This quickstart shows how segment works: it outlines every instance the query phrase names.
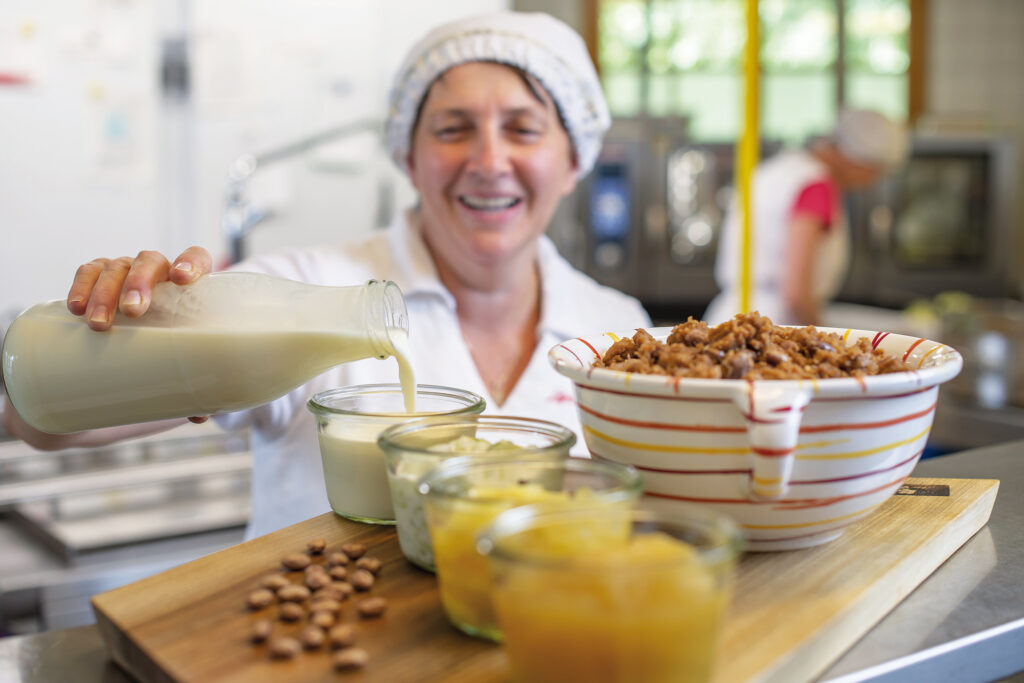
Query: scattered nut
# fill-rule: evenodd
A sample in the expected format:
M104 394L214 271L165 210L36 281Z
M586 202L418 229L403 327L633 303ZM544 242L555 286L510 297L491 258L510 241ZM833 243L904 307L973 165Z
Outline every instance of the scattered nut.
M262 587L266 588L273 591L276 591L285 586L289 585L288 579L284 576L280 574L273 574L264 578L261 583Z
M305 585L312 590L317 590L326 586L332 583L331 577L325 573L319 572L313 572L306 575L305 580Z
M278 616L281 621L296 622L309 615L309 622L301 627L297 637L273 636L273 622L269 619L259 619L251 623L250 639L253 644L267 643L270 659L292 659L303 650L318 650L327 642L335 652L332 657L332 667L339 671L360 669L369 663L369 654L365 649L353 647L358 635L356 625L338 623L342 609L342 602L350 598L355 591L368 592L376 582L376 576L382 569L383 563L378 557L366 556L367 546L362 543L344 543L340 552L330 553L322 564L314 563L311 556L324 554L327 546L325 538L314 538L307 543L305 553L289 553L281 559L282 566L291 572L304 571L303 581L294 583L281 573L267 575L260 582L260 586L247 594L246 603L253 610L263 609L278 600ZM378 618L387 611L387 599L375 596L360 600L355 609L361 619ZM312 597L308 610L302 605ZM351 570L346 566L351 563L355 564ZM283 629L299 628L282 626Z
M339 651L335 653L332 659L332 664L335 669L341 671L365 667L369 660L368 653L363 649L355 647L350 647Z
M260 619L253 623L250 638L253 643L263 643L270 637L273 628L271 620L265 619Z
M367 549L365 545L360 543L347 543L342 545L342 552L350 558L350 559L355 560L361 557L366 553Z
M279 609L279 618L284 621L296 621L302 618L306 612L299 604L292 602L286 602L281 605Z
M351 624L339 624L330 629L328 633L328 638L329 644L332 649L340 649L349 647L355 643L356 639L356 628Z
M304 569L310 565L311 561L308 555L300 553L292 553L282 558L281 562L284 567L291 570L300 570Z
M360 558L356 563L356 567L369 571L375 575L379 573L382 567L382 563L379 558L366 556Z
M271 604L274 599L274 593L265 588L260 588L249 593L246 601L248 606L254 610L259 610Z
M310 594L309 589L304 586L293 584L283 588L277 592L277 598L286 602L301 602L309 598Z
M300 639L303 647L308 650L317 649L322 646L326 638L324 630L318 626L314 625L307 625L302 630L300 634Z
M372 597L360 601L357 606L357 610L360 616L364 618L373 618L381 616L387 610L387 600L381 597Z
M363 591L369 590L373 585L375 581L374 575L370 572L364 569L358 569L350 576L350 583L356 590Z
M349 598L353 594L354 590L353 586L346 582L334 582L322 590L330 591L336 600L343 601Z
M301 652L301 645L295 638L281 636L271 640L269 646L269 650L271 658L276 659L290 659Z
M311 614L310 622L320 628L325 629L332 627L337 622L336 617L334 612L323 610L317 610Z
M315 612L319 611L330 612L336 614L341 611L341 602L334 599L326 597L316 598L315 597L310 607L311 612Z
M347 599L352 593L354 589L348 584L332 583L314 592L313 597L313 601L330 600L341 602Z

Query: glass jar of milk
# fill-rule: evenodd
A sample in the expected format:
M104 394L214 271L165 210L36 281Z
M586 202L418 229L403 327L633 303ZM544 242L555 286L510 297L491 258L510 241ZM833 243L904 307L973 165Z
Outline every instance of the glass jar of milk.
M10 325L3 344L2 366L7 392L19 415L34 428L51 433L66 433L109 426L229 412L260 405L281 396L333 366L359 359L400 355L408 329L408 317L402 292L393 282L372 281L358 286L331 287L312 285L255 273L230 272L207 275L184 287L165 282L155 285L150 310L135 320L118 314L111 329L99 333L89 328L85 319L71 314L62 300L39 304L25 311Z
M378 443L379 434L389 427L426 417L466 417L480 414L486 407L486 401L477 394L457 388L423 384L415 386L415 409L411 410L404 386L392 383L359 385L328 390L315 394L306 405L315 416L327 493L332 509L339 515L356 521L380 524L395 524L396 519L388 479L385 457Z

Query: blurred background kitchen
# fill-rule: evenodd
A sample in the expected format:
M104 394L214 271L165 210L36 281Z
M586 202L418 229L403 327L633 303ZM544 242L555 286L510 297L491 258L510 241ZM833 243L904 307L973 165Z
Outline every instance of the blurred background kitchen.
M413 190L384 156L378 137L389 77L406 49L428 25L468 14L504 8L548 11L578 28L590 44L615 120L596 170L563 205L549 232L567 258L597 279L638 296L659 323L699 316L716 292L712 272L718 232L733 182L733 149L742 117L743 3L739 0L293 0L4 0L0 13L0 333L20 310L38 301L65 296L70 276L85 256L132 254L151 247L173 255L192 243L208 247L221 264L265 250L355 237L413 201ZM1020 148L1024 145L1024 3L1000 0L762 0L762 156L829 130L841 105L874 108L911 125L915 138L906 168L869 192L848 196L854 256L844 290L826 312L826 324L913 333L938 339L964 352L964 374L944 391L929 446L933 454L1024 437L1024 211ZM199 425L111 448L41 454L0 438L0 635L61 628L91 622L88 596L240 541L248 507L249 454L246 439Z

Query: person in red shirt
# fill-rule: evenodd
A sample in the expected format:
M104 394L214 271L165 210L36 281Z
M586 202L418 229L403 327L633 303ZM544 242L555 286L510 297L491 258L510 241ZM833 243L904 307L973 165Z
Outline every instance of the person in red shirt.
M804 149L784 151L758 165L753 182L753 209L752 308L779 324L819 324L822 305L838 292L848 269L848 229L842 206L842 192L872 186L883 174L897 168L905 159L908 143L905 128L873 110L843 110L830 136L813 141ZM711 303L704 318L715 325L739 313L739 212L734 204L723 224L715 273L721 292Z

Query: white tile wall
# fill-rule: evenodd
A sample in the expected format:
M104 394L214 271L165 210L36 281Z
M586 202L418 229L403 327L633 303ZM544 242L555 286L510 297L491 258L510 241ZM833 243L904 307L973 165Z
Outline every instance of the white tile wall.
M973 118L1020 137L1024 130L1024 3L1013 0L933 0L929 5L926 103L928 114L939 117Z
M983 129L1006 136L1016 142L1018 161L1018 183L1016 221L1012 228L1018 273L1024 273L1024 3L1017 0L930 0L928 11L925 98L926 118L933 121L952 121L960 125L975 124ZM1024 275L1018 275L1018 294L1024 294Z

